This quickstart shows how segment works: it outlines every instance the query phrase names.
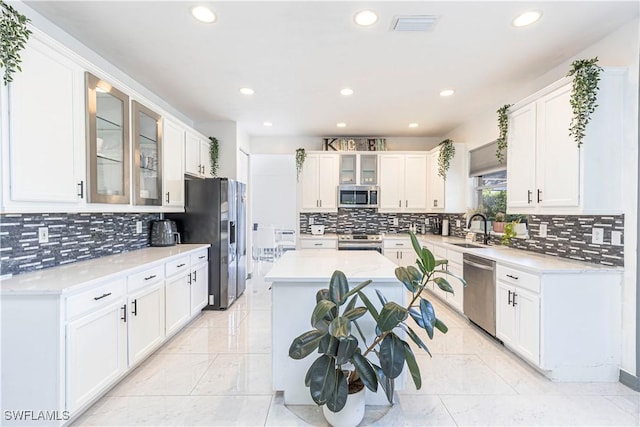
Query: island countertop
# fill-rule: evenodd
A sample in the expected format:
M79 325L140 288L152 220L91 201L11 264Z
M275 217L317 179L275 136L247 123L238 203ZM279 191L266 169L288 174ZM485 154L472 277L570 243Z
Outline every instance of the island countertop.
M328 282L334 270L341 270L349 280L358 281L363 281L371 279L377 282L396 282L395 271L397 265L387 258L375 251L343 251L322 249L318 250L287 251L274 265L270 272L265 277L266 282L299 282L302 277L305 282Z

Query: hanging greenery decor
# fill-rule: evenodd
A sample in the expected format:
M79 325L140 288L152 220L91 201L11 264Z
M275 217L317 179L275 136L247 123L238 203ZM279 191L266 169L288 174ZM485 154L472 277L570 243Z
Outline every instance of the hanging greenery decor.
M511 104L506 104L497 110L498 118L499 136L496 141L497 142L497 146L496 157L501 164L504 160L507 147L508 120L508 110L511 106Z
M439 144L440 148L438 159L438 175L446 180L446 174L450 166L451 159L455 156L455 148L451 139L446 139Z
M0 0L0 9L1 13L0 20L0 66L4 69L3 80L5 86L13 80L13 74L17 71L22 71L20 64L21 62L20 51L23 50L32 32L27 27L27 23L31 21L11 6Z
M598 84L602 68L597 65L598 57L584 60L577 60L572 63L571 68L567 76L573 78L573 83L570 100L570 104L572 108L573 114L569 130L569 134L574 137L576 144L580 147L584 138L586 127L590 120L590 115L595 111L597 98Z
M304 148L298 148L296 151L296 160L297 180L299 181L300 174L305 160L306 158L306 152Z
M218 160L219 162L219 144L218 140L214 137L209 137L210 143L210 148L211 170L211 175L215 177L217 174L219 165Z

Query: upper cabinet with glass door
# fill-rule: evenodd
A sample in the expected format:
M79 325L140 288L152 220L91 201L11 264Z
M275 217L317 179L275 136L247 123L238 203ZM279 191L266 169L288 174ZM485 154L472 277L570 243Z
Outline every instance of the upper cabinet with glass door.
M377 162L377 155L373 154L360 154L360 185L378 185Z
M162 117L148 108L133 100L132 107L133 118L134 158L134 200L136 205L162 205Z
M378 185L377 166L377 155L373 154L340 154L340 169L339 176L341 185Z
M129 173L130 169L129 126L129 97L106 82L86 72L87 113L88 175L88 194L90 203L103 203L130 204L130 182Z

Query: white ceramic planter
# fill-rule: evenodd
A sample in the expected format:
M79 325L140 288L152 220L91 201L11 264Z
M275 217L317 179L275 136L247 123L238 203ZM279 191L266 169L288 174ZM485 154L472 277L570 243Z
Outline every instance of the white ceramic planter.
M334 427L355 427L361 422L364 416L365 406L365 394L366 386L363 389L356 393L348 395L347 401L344 408L340 412L335 413L331 411L324 404L323 409L323 413L328 423Z

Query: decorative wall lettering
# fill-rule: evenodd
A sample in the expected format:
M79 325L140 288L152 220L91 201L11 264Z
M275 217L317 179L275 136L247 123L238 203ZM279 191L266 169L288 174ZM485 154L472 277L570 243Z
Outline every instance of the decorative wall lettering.
M322 151L386 151L386 142L385 138L359 138L339 137L323 138Z

